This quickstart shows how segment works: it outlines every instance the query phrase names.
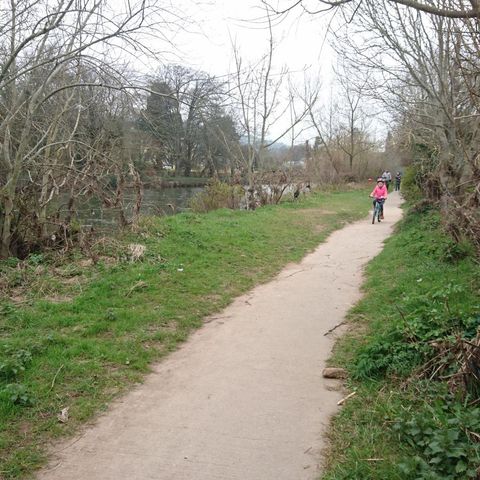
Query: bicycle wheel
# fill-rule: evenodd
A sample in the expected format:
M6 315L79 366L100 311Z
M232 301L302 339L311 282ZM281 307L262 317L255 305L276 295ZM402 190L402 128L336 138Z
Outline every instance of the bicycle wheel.
M378 203L376 203L374 207L373 212L372 224L376 223L375 222L375 221L376 215L378 219Z

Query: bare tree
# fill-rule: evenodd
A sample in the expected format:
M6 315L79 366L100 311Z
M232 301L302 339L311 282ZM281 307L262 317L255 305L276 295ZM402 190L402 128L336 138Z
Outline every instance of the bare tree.
M464 86L459 82L453 47L455 39L452 33L452 20L439 17L427 19L423 15L394 8L387 8L381 1L376 6L357 12L363 28L366 22L378 36L367 43L368 50L364 42L360 49L356 46L354 51L364 66L369 65L380 73L377 79L381 82L376 85L379 100L385 101L388 107L408 118L412 128L411 132L432 146L437 155L444 188L453 188L468 171L465 169L469 162L468 158L475 152L478 139L476 122L469 124L468 130L458 122L459 113L471 109L461 101L465 91ZM380 37L383 41L381 45L377 41Z
M373 4L367 2L357 10L353 20L339 40L343 56L356 65L359 74L366 69L375 72L370 83L378 98L390 112L397 126L397 142L409 150L422 182L422 190L431 200L440 202L448 226L459 239L458 224L463 223L463 231L477 242L480 221L478 214L480 179L478 167L478 153L480 146L480 119L477 102L478 94L476 48L471 29L473 20L458 20L441 16L428 16L418 11L397 6L385 1L379 1Z
M168 165L175 169L175 174L189 176L194 167L214 175L219 163L226 163L219 158L227 156L223 140L234 143L238 138L233 120L225 111L224 104L227 98L223 82L204 72L177 65L166 65L161 68L152 81L151 87L142 116L141 124L143 129L149 132L157 141L153 147L159 166Z
M339 92L340 102L338 114L339 118L336 140L339 148L343 151L347 158L350 174L354 173L354 164L358 157L367 152L373 150L374 144L370 139L368 132L370 120L373 114L366 111L366 107L368 100L367 91L369 79L368 73L362 78L357 78L355 70L352 70L347 64L340 64L336 72L339 85Z
M311 149L309 143L309 167L316 171L321 181L329 181L338 180L342 177L357 177L363 174L368 164L368 155L372 153L376 147L369 132L371 113L367 113L368 98L367 94L367 83L365 79L356 78L354 72L348 70L347 65L340 65L336 70L336 81L332 84L328 102L318 102L320 86L310 87L310 92L316 90L314 102L309 101L310 96L306 95L305 103L308 108L310 128L315 134L315 140Z
M233 107L238 113L239 121L245 142L245 148L241 150L239 164L244 164L250 193L253 194L255 187L255 170L261 167L269 148L290 133L305 117L307 113L307 108L298 111L295 107L296 91L292 88L288 89L288 71L286 67L276 69L274 63L275 51L276 47L269 13L267 13L268 30L269 34L267 52L254 64L245 64L238 48L233 44L235 64L234 82L230 89L233 99ZM283 130L272 138L270 134L273 126L278 125L281 119L290 116L290 121Z
M0 150L0 257L6 257L29 238L47 235L47 218L48 204L63 192L87 194L99 189L96 182L101 176L97 166L102 165L101 171L110 175L118 143L114 133L95 135L94 105L98 103L97 93L100 88L123 93L131 85L114 57L119 52L125 53L132 48L142 51L150 50L141 42L142 36L151 32L152 25L167 26L176 20L175 15L161 6L158 0L146 0L135 2L116 2L114 8L104 1L94 0L60 0L55 3L47 0L3 0L0 15ZM38 193L38 208L25 211L26 191ZM34 220L29 227L29 218ZM33 231L39 226L40 232Z
M315 140L312 151L310 152L309 144L307 149L310 153L309 157L310 162L316 163L326 157L336 176L340 176L340 166L334 150L335 136L335 132L336 128L334 124L336 120L335 115L338 109L336 102L330 96L330 101L328 105L323 107L319 105L320 108L315 108L316 102L312 104L306 100L310 122L315 134ZM310 165L316 170L318 170L317 165Z
M355 66L358 76L367 70L374 73L368 84L396 124L396 143L409 149L423 180L422 188L428 196L441 202L447 220L451 211L451 230L457 229L454 225L459 223L480 248L480 219L478 214L480 202L479 147L479 64L478 21L480 17L480 2L476 0L446 0L442 2L423 0L297 0L269 7L279 15L285 15L295 9L312 14L331 10L337 16L336 30L344 33L338 35L337 50Z
M429 1L405 0L388 0L389 3L406 7L426 13L447 18L468 19L476 18L480 17L480 3L476 0L465 0L445 2L442 6L436 5ZM316 14L331 10L337 9L343 6L348 6L353 8L354 12L359 8L362 2L365 3L369 2L373 5L376 0L314 0L316 1L301 0L289 1L284 8L277 8L269 7L278 14L285 14L296 8L301 8L306 12L310 14Z

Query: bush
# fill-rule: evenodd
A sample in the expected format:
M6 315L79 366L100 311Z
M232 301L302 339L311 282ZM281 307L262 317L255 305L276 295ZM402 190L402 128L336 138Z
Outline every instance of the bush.
M222 208L238 209L240 207L245 195L243 188L238 185L231 185L218 181L214 181L207 185L205 189L193 198L190 202L190 208L197 213L203 213Z
M401 184L401 189L402 193L407 200L414 202L419 201L423 197L421 187L421 181L420 174L414 165L407 167L404 173Z
M385 332L377 334L364 346L359 350L357 361L352 365L354 379L379 378L391 374L405 376L410 375L414 368L430 360L438 354L438 345L446 346L457 338L471 340L475 337L480 326L480 318L477 311L455 311L451 305L458 305L464 293L463 287L450 283L431 291L426 294L412 294L403 298L402 307L405 311L403 318L396 323L389 324ZM451 373L459 370L459 362L445 353L445 369Z
M4 387L1 392L3 394L7 397L10 402L16 405L27 407L27 406L31 406L34 404L34 400L32 396L28 391L24 384L16 383L14 384L9 384Z
M377 379L389 374L395 374L404 376L408 375L415 366L420 364L426 355L425 346L417 343L409 343L405 341L404 334L400 325L398 328L380 335L361 349L358 354L357 360L352 367L352 375L354 379Z
M21 349L22 350L11 351L6 349L4 358L0 358L0 379L8 379L17 377L20 373L24 371L27 364L31 362L32 356L30 351Z
M393 429L399 436L401 441L405 441L419 453L406 459L398 465L407 478L414 478L418 480L461 480L477 478L477 470L480 459L480 445L476 436L480 428L480 408L465 408L452 400L442 404L438 403L433 406L427 406L420 411L413 414L408 413L395 421Z

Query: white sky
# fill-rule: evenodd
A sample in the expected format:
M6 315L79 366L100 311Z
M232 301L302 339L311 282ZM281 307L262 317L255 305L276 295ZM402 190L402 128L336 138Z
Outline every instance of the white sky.
M186 62L211 73L219 75L228 73L232 53L230 37L236 40L244 57L255 59L267 50L269 33L264 22L258 20L266 15L260 0L212 0L189 8L191 14L199 23L198 27L202 33L182 34L176 39L180 41L179 47L183 50ZM290 70L300 70L306 66L312 66L317 70L321 65L329 70L332 54L327 42L324 43L326 23L320 16L304 16L300 18L300 10L296 10L286 19L274 27L274 35L278 44L275 61L278 67L286 63Z

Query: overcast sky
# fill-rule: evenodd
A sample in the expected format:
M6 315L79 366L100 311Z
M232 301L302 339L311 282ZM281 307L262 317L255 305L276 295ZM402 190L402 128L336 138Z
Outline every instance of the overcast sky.
M160 61L141 57L135 57L135 70L150 74L159 68L161 63L180 64L220 77L234 72L232 41L236 43L241 55L243 66L249 62L253 63L267 53L268 49L269 34L265 8L261 0L170 0L172 7L185 21L184 26L176 31L164 30L163 34L169 38L171 45L167 46L162 42L154 47L164 52ZM281 19L273 17L273 33L275 41L274 72L286 66L295 85L301 89L305 79L311 83L320 86L320 103L327 106L331 97L338 101L339 91L335 84L333 69L336 64L336 56L329 43L332 37L331 31L339 28L344 22L341 11L337 10L336 17L331 11L314 15L305 13L298 7ZM376 112L377 118L371 121L370 132L377 139L384 138L389 127ZM279 123L269 131L269 139L275 138L289 126L290 120L286 114ZM297 139L298 143L313 138L317 135L313 129L308 129ZM281 6L291 5L295 0L269 0L273 2L279 2ZM291 138L287 137L282 140L288 144ZM372 104L371 111L378 110ZM169 0L165 0L166 9Z
M244 64L249 61L254 62L267 52L269 36L268 25L265 21L265 8L260 0L176 0L171 2L191 22L186 24L186 28L177 32L171 39L175 53L164 57L165 62L183 64L216 76L226 75L234 71L232 39L238 47ZM332 89L333 69L335 62L335 55L329 44L329 36L327 32L331 24L333 29L343 20L336 16L332 22L332 13L314 15L302 14L302 10L297 8L280 21L273 17L273 32L276 46L274 56L274 69L279 70L285 65L290 72L298 72L294 82L299 86L303 81L307 70L307 77L321 85L322 102L327 103L335 88ZM285 119L270 131L270 139L278 136L289 124L289 117ZM159 64L146 62L140 69L150 73L158 68ZM315 137L315 132L311 130L302 135L297 141ZM278 0L281 5L292 4L291 0ZM290 139L285 137L284 142L289 143Z
M210 2L202 2L195 7L191 4L189 8L190 13L198 22L197 28L198 33L180 34L177 39L186 62L196 66L201 69L219 75L228 73L232 56L231 37L239 46L243 57L255 59L268 48L268 31L265 20L265 11L260 0L214 0ZM331 51L325 39L326 22L324 18L316 16L300 16L300 9L281 22L274 19L274 34L277 44L275 63L279 66L286 64L291 71L298 71L309 65L316 69L322 66L322 70L329 71L332 60Z
M230 73L234 70L232 48L232 39L238 45L242 58L247 61L254 61L267 52L269 36L265 15L265 10L260 0L212 0L199 3L191 2L186 10L196 23L192 25L189 32L181 32L174 40L180 50L181 62L218 76ZM334 60L334 56L326 38L329 17L302 15L299 9L280 21L273 19L276 48L274 56L274 67L279 70L285 64L290 72L297 72L298 83L302 82L304 77L303 71L307 68L309 77L317 78L325 88L325 92L330 92L329 84ZM286 118L270 131L270 136L276 136L285 130L290 120ZM315 135L306 133L298 141Z

